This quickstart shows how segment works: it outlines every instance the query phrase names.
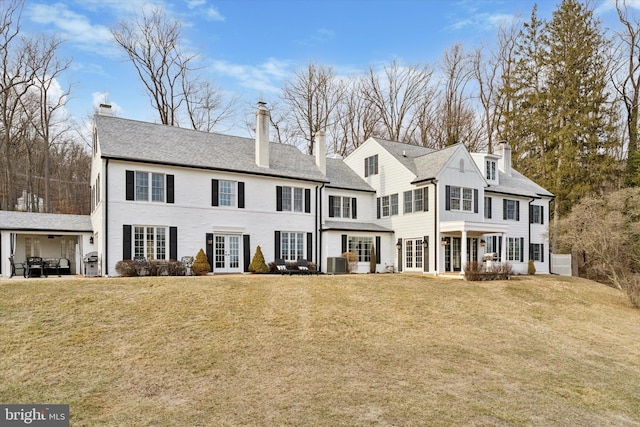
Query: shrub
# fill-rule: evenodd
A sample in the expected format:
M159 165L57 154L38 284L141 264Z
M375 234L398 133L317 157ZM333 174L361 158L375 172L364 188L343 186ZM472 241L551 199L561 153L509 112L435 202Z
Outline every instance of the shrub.
M138 275L136 269L135 265L133 260L129 259L130 260L121 260L116 263L115 269L117 273L121 276L126 277L134 277Z
M260 246L258 245L254 256L249 266L249 271L253 273L266 273L270 271L269 267L267 266Z
M531 275L535 275L536 271L535 264L533 260L529 260L528 263L528 274Z
M355 254L351 252L343 252L341 256L347 259L347 272L350 273L356 271L358 260L358 256Z
M370 261L369 272L371 273L375 273L376 271L376 255L375 246L373 245L371 246L370 255Z
M507 263L503 263L499 266L495 266L486 270L481 262L471 261L466 264L464 272L465 280L472 281L499 280L508 280L513 273L513 270L511 265Z
M150 264L148 260L144 258L135 258L134 260L134 264L136 272L138 276L144 276L151 275L151 268Z
M640 308L640 274L628 274L623 278L624 286L625 291L633 307Z
M204 249L200 249L196 256L195 260L192 267L193 274L198 276L205 275L211 270L211 267L203 250Z

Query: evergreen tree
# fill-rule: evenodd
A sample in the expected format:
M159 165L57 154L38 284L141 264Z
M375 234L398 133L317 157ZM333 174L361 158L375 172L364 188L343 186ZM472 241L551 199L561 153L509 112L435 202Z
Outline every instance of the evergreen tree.
M525 24L520 36L514 73L510 77L510 86L505 88L512 102L510 114L506 115L505 131L513 148L514 167L556 195L553 213L554 221L569 211L572 205L586 195L601 192L614 176L616 166L613 153L619 143L613 124L617 119L616 112L607 90L609 71L605 54L609 46L598 21L594 18L592 9L576 0L563 0L549 22L537 20L535 7L529 23Z
M260 246L257 246L256 251L252 260L249 266L249 271L253 273L269 273L269 268L266 263L265 259Z

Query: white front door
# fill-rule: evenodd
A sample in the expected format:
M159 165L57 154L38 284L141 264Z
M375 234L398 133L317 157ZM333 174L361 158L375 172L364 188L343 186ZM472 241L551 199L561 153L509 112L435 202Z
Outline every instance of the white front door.
M237 273L241 272L240 257L240 244L241 240L239 235L215 235L214 258L214 273Z

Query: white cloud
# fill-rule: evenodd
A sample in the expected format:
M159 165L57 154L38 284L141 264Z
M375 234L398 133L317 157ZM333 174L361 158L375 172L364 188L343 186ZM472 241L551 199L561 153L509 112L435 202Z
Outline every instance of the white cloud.
M122 108L118 104L114 102L109 100L109 92L93 92L92 95L92 104L91 102L92 109L97 110L101 104L111 105L111 109L114 114L118 114L118 113L122 112Z
M219 11L216 7L212 6L207 6L207 0L187 0L186 3L189 9L196 12L200 15L211 21L217 21L224 22L225 18Z
M277 93L280 87L280 83L290 75L291 64L286 61L278 60L274 58L270 58L262 64L256 65L248 65L234 64L220 60L212 62L211 67L213 71L231 78L237 80L241 86L247 88L269 93Z

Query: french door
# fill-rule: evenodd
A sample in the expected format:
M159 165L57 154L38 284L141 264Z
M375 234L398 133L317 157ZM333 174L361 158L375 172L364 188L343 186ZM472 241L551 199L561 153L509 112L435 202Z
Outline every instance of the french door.
M237 273L241 272L240 258L241 248L241 236L237 235L214 235L214 272L221 273Z

